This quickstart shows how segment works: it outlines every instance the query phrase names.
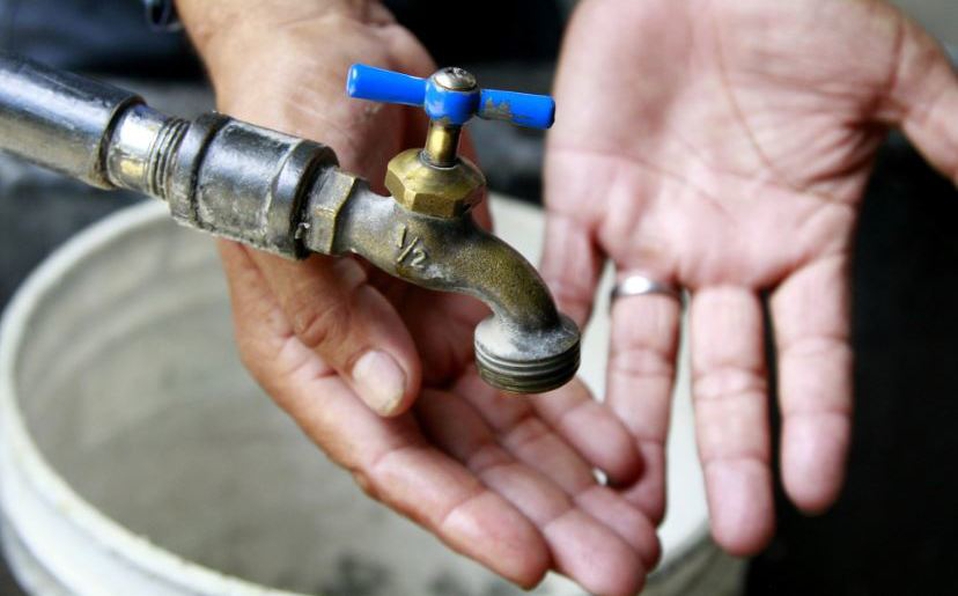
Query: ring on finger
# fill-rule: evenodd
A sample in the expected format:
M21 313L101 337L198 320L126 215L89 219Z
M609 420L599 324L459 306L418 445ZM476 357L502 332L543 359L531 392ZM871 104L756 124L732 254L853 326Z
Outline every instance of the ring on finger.
M612 288L610 295L610 305L620 298L627 297L649 295L660 295L672 298L678 301L681 305L685 305L684 293L681 287L671 283L654 279L641 274L632 274L617 281Z

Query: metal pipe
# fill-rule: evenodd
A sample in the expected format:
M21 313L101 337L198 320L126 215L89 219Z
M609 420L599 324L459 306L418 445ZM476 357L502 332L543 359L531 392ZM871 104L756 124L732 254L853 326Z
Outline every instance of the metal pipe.
M139 96L97 81L52 69L11 54L0 53L0 147L34 162L102 188L125 188L166 200L177 222L290 258L303 258L307 251L300 241L303 199L320 171L337 167L336 155L326 146L212 113L190 122L163 114L147 106Z
M435 177L437 199L421 188L394 198L375 195L364 181L339 169L334 152L326 146L211 113L189 122L163 114L147 106L135 94L67 73L56 71L11 55L0 53L0 148L102 188L127 188L165 200L177 222L293 259L304 258L310 251L334 255L357 253L388 273L423 287L472 295L488 303L494 314L475 329L476 362L481 376L494 386L516 392L540 392L560 386L573 376L579 364L579 332L573 323L558 313L546 286L531 265L509 246L477 227L469 212L474 196L481 196L482 175L471 164L458 160L450 179ZM457 194L449 213L427 209L450 194ZM407 190L405 173L393 186ZM415 151L413 167L421 163Z
M36 163L99 187L108 188L113 186L107 178L104 160L108 140L117 115L132 105L142 103L142 99L127 91L66 72L57 72L33 62L8 54L0 53L0 141L3 147Z

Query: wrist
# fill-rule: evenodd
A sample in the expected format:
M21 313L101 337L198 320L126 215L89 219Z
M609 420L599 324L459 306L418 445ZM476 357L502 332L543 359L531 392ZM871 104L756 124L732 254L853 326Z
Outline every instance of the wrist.
M177 0L176 4L181 20L197 51L207 66L214 81L222 74L231 72L235 66L247 61L253 53L265 51L272 54L274 49L289 46L298 39L305 39L322 31L322 37L313 37L312 44L321 38L324 43L335 43L330 36L335 36L336 27L330 27L330 23L346 21L357 24L383 24L392 22L392 16L377 0L236 0L226 3L211 3L205 0Z

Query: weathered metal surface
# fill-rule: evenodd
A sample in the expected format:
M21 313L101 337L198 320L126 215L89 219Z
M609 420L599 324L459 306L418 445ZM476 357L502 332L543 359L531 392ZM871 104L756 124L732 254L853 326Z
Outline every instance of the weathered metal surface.
M420 149L408 149L395 157L388 163L385 185L398 203L408 210L425 215L447 218L461 216L482 199L482 190L485 185L485 179L476 166L464 158L457 158L454 166L445 168L435 167L424 160Z
M458 217L440 218L406 209L392 199L375 194L362 184L347 203L338 218L333 246L336 254L354 252L388 273L422 287L471 295L485 302L494 314L477 327L475 335L476 363L482 377L493 386L516 393L539 393L561 386L575 374L579 363L579 331L573 323L558 312L548 289L532 265L509 245L480 228L468 213Z
M423 160L432 165L439 167L451 167L456 166L461 132L461 126L445 125L435 121L431 121L427 133L425 143L421 155Z

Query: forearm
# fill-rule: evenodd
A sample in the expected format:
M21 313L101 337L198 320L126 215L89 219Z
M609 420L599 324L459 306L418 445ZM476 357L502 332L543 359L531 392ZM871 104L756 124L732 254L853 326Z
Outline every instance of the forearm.
M233 0L229 2L209 2L205 0L177 0L176 4L181 20L195 47L215 79L218 71L231 68L231 64L244 62L251 50L273 43L283 43L282 40L322 26L323 22L344 19L363 24L387 24L393 21L391 14L376 0Z

